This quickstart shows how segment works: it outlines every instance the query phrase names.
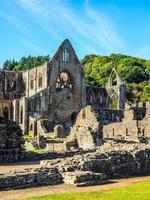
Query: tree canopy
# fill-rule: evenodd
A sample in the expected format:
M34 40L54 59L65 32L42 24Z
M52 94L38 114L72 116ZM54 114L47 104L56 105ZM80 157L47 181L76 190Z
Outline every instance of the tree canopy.
M81 58L81 62L84 67L86 84L88 85L95 86L105 87L106 84L112 68L115 68L120 76L122 80L126 81L127 89L127 97L129 101L133 102L146 101L150 101L150 60L128 56L120 54L112 54L109 56L103 56L92 54L88 55L86 55L82 60ZM3 65L3 70L20 71L24 71L31 68L39 66L50 60L50 56L40 56L34 57L29 55L28 57L22 57L18 62L13 59L14 60L6 60Z
M120 54L112 54L109 56L103 56L91 54L92 55L86 55L81 61L84 67L86 83L89 85L96 86L105 87L106 84L112 68L115 68L120 76L122 80L126 81L127 89L127 97L129 101L133 102L146 101L150 101L150 60L128 56Z
M19 62L15 61L14 59L12 60L6 60L3 65L3 70L18 71L25 71L32 68L39 66L50 60L50 59L49 55L45 56L40 56L34 57L30 55L27 57L22 57Z

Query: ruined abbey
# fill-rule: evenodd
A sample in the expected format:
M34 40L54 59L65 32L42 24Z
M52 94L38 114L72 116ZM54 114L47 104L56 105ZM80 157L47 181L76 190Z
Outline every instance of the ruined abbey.
M51 60L43 65L24 72L0 71L0 162L28 161L41 160L40 165L36 168L30 168L14 170L7 173L6 172L0 173L0 190L7 189L13 189L40 186L48 185L67 184L72 184L77 186L94 185L106 183L113 178L146 175L150 175L150 103L148 102L130 105L126 99L126 88L125 84L120 78L115 69L112 69L105 88L93 87L85 85L83 68L70 42L66 39L60 46ZM45 152L39 153L33 151L41 149ZM30 135L30 139L25 137ZM26 136L23 138L22 133Z
M60 46L51 60L43 65L24 72L17 73L12 71L0 71L0 115L6 119L11 119L18 123L25 134L32 135L34 139L41 136L60 137L64 138L68 137L67 141L70 149L70 145L75 145L76 137L73 132L81 132L87 134L87 138L83 140L87 145L87 140L90 141L89 134L94 131L96 134L93 139L95 145L101 145L103 138L106 139L138 140L139 138L148 137L150 128L148 124L150 110L148 103L137 105L133 105L129 106L126 101L126 94L125 83L120 78L115 69L113 68L105 88L93 87L85 85L83 68L70 42L66 39ZM97 129L89 130L96 122L92 121L93 125L88 125L90 120L94 120L95 118L97 121ZM78 142L82 141L83 136L82 133ZM77 144L82 147L86 148L84 144ZM82 125L82 132L80 129L80 121ZM92 119L92 113L94 113L94 117ZM90 149L94 145L90 144ZM71 131L71 136L68 136Z

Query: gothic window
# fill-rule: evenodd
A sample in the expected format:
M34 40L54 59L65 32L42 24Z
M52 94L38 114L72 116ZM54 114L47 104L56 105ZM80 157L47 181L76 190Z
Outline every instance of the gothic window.
M116 86L117 84L117 76L115 72L113 72L112 75L111 80L112 78L112 86Z
M98 93L97 98L97 100L98 104L102 106L103 101L102 97L100 93Z
M9 83L9 87L11 91L15 90L16 88L16 82L14 78L10 78Z
M34 89L34 79L35 78L31 77L30 84L30 89Z
M90 99L90 104L91 106L93 102L93 98L91 93L89 97Z
M38 83L38 87L42 87L42 76L43 75L39 74Z
M72 89L72 80L70 76L67 72L61 72L57 79L56 86L57 89L67 88Z
M69 60L69 54L67 50L66 48L63 52L63 56L62 54L63 58L62 58L64 62L68 62Z

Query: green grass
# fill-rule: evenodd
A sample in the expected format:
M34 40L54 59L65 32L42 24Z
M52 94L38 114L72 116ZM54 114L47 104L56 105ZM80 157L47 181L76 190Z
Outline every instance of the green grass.
M55 194L30 198L24 199L27 200L150 200L150 181L146 181L146 182L135 184L119 188L117 188L109 190L102 190L95 192L91 192L73 193Z

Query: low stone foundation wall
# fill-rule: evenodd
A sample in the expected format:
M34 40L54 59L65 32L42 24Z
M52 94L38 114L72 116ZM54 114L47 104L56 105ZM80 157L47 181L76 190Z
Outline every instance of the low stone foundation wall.
M76 155L72 157L69 157L64 160L65 159L61 159L49 160L41 161L41 166L44 167L56 167L61 171L65 172L86 171L91 171L95 173L100 173L104 174L109 178L125 177L129 176L144 175L149 175L150 173L150 145L140 144L105 144L102 146L94 152L92 153L88 153L81 155Z
M19 170L13 172L8 174L0 174L0 190L5 189L11 189L24 188L37 186L50 185L55 185L60 184L64 181L62 181L62 177L57 168L49 169L44 168L46 169L39 168L41 169L28 169L19 171Z
M0 174L0 190L10 188L10 189L29 187L47 185L54 185L63 183L77 185L77 186L90 185L101 184L105 182L111 178L119 178L135 176L144 175L150 175L150 145L140 144L124 144L106 143L100 147L94 152L87 152L89 153L81 152L71 152L67 154L59 154L64 156L63 157L54 159L46 160L41 161L41 168L36 169L32 169L18 170L8 174Z

